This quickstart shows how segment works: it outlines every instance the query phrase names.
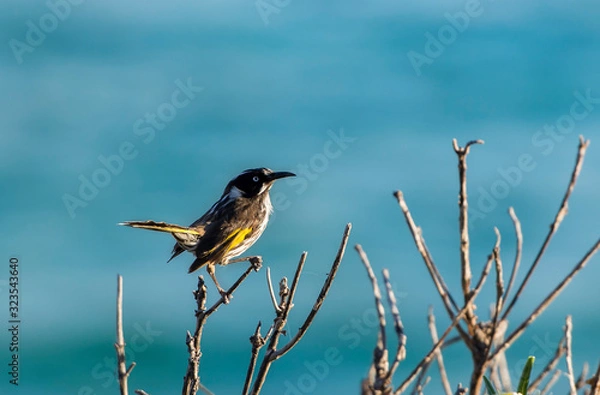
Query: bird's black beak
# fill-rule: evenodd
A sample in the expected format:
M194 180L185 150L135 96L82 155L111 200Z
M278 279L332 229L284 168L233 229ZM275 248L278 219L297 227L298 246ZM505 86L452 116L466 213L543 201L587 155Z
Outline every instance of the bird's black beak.
M273 181L284 178L297 176L296 175L296 174L289 172L272 172L268 177L269 181Z

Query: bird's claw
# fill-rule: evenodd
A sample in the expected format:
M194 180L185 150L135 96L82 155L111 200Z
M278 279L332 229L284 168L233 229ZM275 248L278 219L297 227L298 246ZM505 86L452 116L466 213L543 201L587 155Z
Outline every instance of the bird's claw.
M253 266L253 270L255 271L259 271L259 270L262 266L263 260L261 256L254 256L249 259L250 264Z

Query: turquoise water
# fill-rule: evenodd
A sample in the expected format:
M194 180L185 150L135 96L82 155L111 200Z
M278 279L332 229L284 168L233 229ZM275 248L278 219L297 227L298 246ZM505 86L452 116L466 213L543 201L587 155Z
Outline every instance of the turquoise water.
M262 166L298 172L300 178L274 186L275 215L263 237L249 252L262 255L274 278L291 277L302 250L310 252L289 323L290 336L309 313L337 249L346 222L354 224L349 246L362 243L377 273L389 267L408 338L408 354L393 381L398 385L431 346L425 312L433 304L440 333L449 322L391 192L401 188L442 274L457 297L460 287L456 157L450 141L485 140L485 145L473 147L469 159L472 270L478 274L495 241L494 225L502 232L505 273L513 260L515 240L507 210L512 205L522 221L525 246L520 279L536 255L562 198L574 164L580 133L592 140L567 216L510 321L514 329L598 239L600 219L600 127L599 8L595 2L424 2L419 5L388 1L270 2L280 6L258 10L255 1L95 2L3 2L0 6L2 107L0 157L3 191L0 212L4 230L0 245L6 269L0 269L0 296L7 307L9 257L20 261L20 387L9 386L6 372L0 384L1 393L44 394L115 394L118 390L112 376L116 274L125 276L125 337L130 346L128 356L137 362L129 383L154 395L179 393L186 366L185 332L193 328L195 275L185 274L192 257L183 255L166 266L173 240L164 235L116 227L117 221L153 218L187 225L216 201L228 180L245 168ZM274 364L264 390L266 394L357 393L360 379L366 374L376 338L370 285L354 249L349 248L331 292L309 332L294 350ZM201 374L204 384L217 394L240 393L251 349L248 340L258 320L268 324L274 318L262 272L252 275L227 305L211 318L204 336ZM574 367L579 372L585 360L596 367L600 350L592 340L600 325L598 313L600 261L597 256L508 353L513 381L528 354L537 355L539 370L561 337L566 314L574 315ZM452 385L469 382L470 358L462 346L454 346L444 353ZM478 314L485 319L496 292L491 281L478 302ZM221 284L232 284L246 267L242 264L217 270ZM11 359L7 332L0 336L3 366ZM442 393L435 374L427 393ZM568 381L563 377L556 388L564 390ZM216 293L209 283L211 301Z

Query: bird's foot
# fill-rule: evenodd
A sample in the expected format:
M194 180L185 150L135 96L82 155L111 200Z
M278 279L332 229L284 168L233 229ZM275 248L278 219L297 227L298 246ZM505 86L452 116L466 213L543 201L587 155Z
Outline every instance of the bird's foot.
M230 294L222 288L220 287L219 286L218 290L222 299L224 304L229 304L230 300L230 298L233 296Z
M262 266L263 260L261 256L255 256L249 258L249 261L252 266L254 271L258 272Z

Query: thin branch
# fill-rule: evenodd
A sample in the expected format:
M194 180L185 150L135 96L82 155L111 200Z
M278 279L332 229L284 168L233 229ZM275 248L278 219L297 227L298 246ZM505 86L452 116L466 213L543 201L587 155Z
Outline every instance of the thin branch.
M384 268L383 273L384 283L386 288L388 301L394 320L395 331L398 339L398 344L394 360L391 367L388 372L386 379L386 381L389 385L393 376L401 361L405 359L406 355L406 337L400 315L397 305L397 301L391 284L388 270Z
M514 283L521 262L523 245L523 237L522 233L521 224L513 208L514 207L509 207L509 213L514 224L516 239L516 253L514 262L509 282L504 295L504 301L508 300L508 297Z
M459 383L456 390L455 395L466 395L468 392L468 388L464 388L461 383Z
M589 260L600 250L600 240L599 238L592 247L580 261L576 265L568 275L561 281L529 316L512 332L504 342L504 343L496 348L488 360L494 359L498 353L508 348L525 330L538 316L542 314L545 310L562 291L570 282L576 274L584 268Z
M595 373L590 382L591 388L591 395L600 395L600 362Z
M572 318L569 314L566 318L564 332L565 330L565 343L566 353L567 375L569 380L570 392L571 395L576 395L576 389L575 380L572 361Z
M250 338L250 342L252 346L251 357L244 385L242 394L247 395L251 384L258 357L259 352L262 347L266 344L266 338L263 338L260 332L261 330L261 322L259 321L254 334Z
M488 261L482 272L478 283L475 288L471 291L471 295L465 304L465 306L459 311L438 341L432 348L429 353L425 356L417 366L404 381L394 392L395 395L398 395L405 391L410 384L422 370L424 366L428 364L443 344L446 338L462 318L473 301L474 301L486 280L488 274L491 267L491 261Z
M277 302L274 291L271 278L270 272L270 268L268 267L267 266L266 274L267 284L271 300L276 313L280 313L280 308Z
M123 279L121 275L118 275L117 290L117 297L116 308L117 312L116 321L116 342L114 345L117 353L118 369L118 378L121 395L128 395L128 378L132 370L135 366L135 362L131 364L128 368L126 367L125 344L123 330Z
M207 290L203 277L199 275L197 289L193 293L197 303L196 318L196 326L193 336L188 330L186 340L189 355L187 371L184 377L184 382L182 390L182 395L193 395L197 393L201 386L199 374L199 369L200 359L202 355L201 348L201 340L205 323L209 316L213 314L233 293L249 275L253 271L257 271L260 267L260 261L256 260L251 260L249 266L246 270L238 279L208 310L206 310Z
M550 379L546 384L541 391L540 395L546 395L552 388L556 383L562 374L562 371L556 369Z
M374 352L373 365L372 365L375 370L375 381L372 387L376 390L383 390L385 386L385 381L389 368L387 357L386 336L386 330L385 312L380 291L379 286L371 265L366 254L358 243L355 247L366 270L373 289L373 294L378 315L379 324L379 328L377 344Z
M460 238L461 268L462 289L465 302L469 299L471 282L470 253L470 246L468 224L468 208L467 185L467 156L470 150L470 146L476 144L484 144L483 140L479 140L469 141L464 147L459 147L456 139L452 139L453 147L458 157L459 163L458 163L460 187L459 198L458 202L460 210L459 218ZM471 321L472 311L467 311L467 316L471 326L475 323Z
M288 352L299 342L310 326L321 307L327 295L338 270L344 255L351 228L351 224L347 224L336 256L326 280L311 311L298 331L290 341L284 346L277 351L277 345L287 321L287 315L291 306L296 285L303 265L306 258L306 253L303 254L297 269L289 296L283 310L275 319L274 328L274 332L269 341L268 349L264 355L251 392L252 394L257 395L261 390L271 365L276 360L280 358Z
M444 390L447 395L453 395L451 388L447 375L445 367L441 350L436 353L436 357L442 383ZM435 317L432 306L430 306L428 313L428 321L430 333L434 344L439 340L436 326Z
M133 391L136 393L134 394L141 395L149 395L148 393L143 390L138 389L138 390Z
M448 288L439 272L427 247L421 229L415 223L401 191L396 191L394 194L403 213L414 240L417 249L421 255L437 290L443 302L449 317L452 321L455 315L454 312L459 310L458 306L450 293ZM469 349L473 350L472 340L459 323L457 329L464 343Z
M586 383L586 379L589 371L589 364L586 362L584 362L581 373L576 381L575 386L577 390L579 390L584 387Z
M422 257L427 268L447 310L450 318L453 318L454 312L453 308L458 311L458 306L454 300L442 278L426 246L422 231L415 223L401 191L396 191L394 194L403 213L412 235L416 246Z
M508 306L502 318L502 319L506 319L526 286L533 272L536 268L545 252L552 238L558 229L561 223L568 212L568 202L580 173L583 163L586 151L589 145L589 140L585 141L581 135L576 162L567 190L564 196L559 209L552 224L544 242L525 277L512 300Z
M565 341L564 336L560 342L552 359L548 363L542 371L533 381L530 385L529 389L532 391L536 389L546 377L549 373L555 369L560 359L565 353Z

